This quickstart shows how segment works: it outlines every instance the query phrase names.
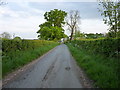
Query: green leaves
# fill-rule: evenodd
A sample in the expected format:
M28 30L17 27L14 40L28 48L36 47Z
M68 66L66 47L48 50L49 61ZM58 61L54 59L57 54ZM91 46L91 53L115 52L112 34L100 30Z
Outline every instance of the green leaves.
M87 39L86 41L84 42L80 40L81 41L77 41L76 43L72 41L71 43L67 43L68 46L72 54L77 62L78 65L82 68L83 68L87 75L92 80L94 80L93 84L95 87L104 88L118 88L119 83L119 79L118 79L120 74L119 73L118 68L119 70L118 66L119 68L118 58L105 57L98 51L101 51L101 47L103 46L102 44L104 44L104 40L103 43L101 43L98 39L98 43L95 41L93 41L94 45L95 46L91 47L91 51L88 43L88 45L84 43L86 42L87 44ZM94 47L95 49L97 45L98 46L96 50L97 50L95 54L92 54ZM111 46L113 43L113 41L109 40L106 41L111 42ZM74 44L77 44L77 46L79 45L80 47L74 47ZM88 49L83 48L86 46L88 46ZM116 42L115 40L114 44ZM113 51L112 48L111 51ZM107 44L106 42L105 44ZM101 46L99 46L100 44Z
M54 25L53 26L63 27L62 26L62 24L66 23L64 21L64 19L67 14L66 12L61 10L55 9L53 10L49 11L51 12L46 12L44 15L45 19L49 22L52 22L50 23Z
M55 43L51 41L39 40L19 40L21 41L15 40L2 40L2 52L7 54L10 53L10 55L12 51L13 52L15 53L17 51L22 51L34 49L34 48L46 45L51 43Z
M118 31L120 31L119 25L120 27L119 23L120 23L119 17L120 19L119 15L120 17L120 1L116 2L114 2L111 0L99 0L99 5L103 6L102 7L101 11L100 9L99 11L100 11L102 16L104 16L104 20L103 18L104 24L107 24L109 27L109 32L111 32L111 31L115 33L116 34L112 36L115 36L112 38L116 37L120 37L120 36L117 35Z
M57 27L50 26L52 27L47 27L45 26L39 30L40 34L40 38L42 39L49 40L58 40L65 37L67 36L64 34L64 30L60 27L55 26Z
M120 56L119 51L120 47L119 46L120 42L120 38L118 39L113 39L107 38L109 39L87 39L72 41L73 44L75 44L81 48L83 48L88 51L91 51L89 52L95 54L98 53L108 57L114 57L118 58L119 54ZM117 52L119 53L116 53Z
M44 23L40 25L39 24L40 30L39 29L37 33L41 34L39 35L37 36L41 39L48 40L59 40L62 38L66 37L65 33L64 35L64 28L63 30L62 25L64 25L65 24L64 19L67 14L66 12L61 10L56 9L52 10L50 12L46 12L44 15L44 17L47 21Z
M13 71L13 69L16 69L22 66L35 59L42 55L49 50L58 45L58 43L56 42L51 41L39 40L21 40L21 42L19 42L16 40L2 40L2 70L3 68L2 73L3 76L7 74L9 72Z

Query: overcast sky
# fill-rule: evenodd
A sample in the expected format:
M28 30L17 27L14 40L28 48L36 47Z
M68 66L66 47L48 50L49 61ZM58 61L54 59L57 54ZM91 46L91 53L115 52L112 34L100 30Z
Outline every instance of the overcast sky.
M45 22L44 18L43 16L46 11L49 11L55 9L60 9L65 11L68 12L71 10L79 10L81 19L80 30L81 32L90 33L103 33L107 32L107 25L104 24L100 15L100 13L97 8L99 7L97 2L88 2L85 0L87 2L82 2L78 1L74 2L65 2L62 0L57 0L57 2L50 2L45 0L45 2L40 2L36 0L33 1L33 0L13 0L5 0L9 3L8 4L0 6L0 33L4 32L8 32L12 35L15 34L15 36L20 36L21 38L28 39L36 39L37 37L37 33L36 33L39 29L39 25ZM65 34L69 35L69 32L66 30Z

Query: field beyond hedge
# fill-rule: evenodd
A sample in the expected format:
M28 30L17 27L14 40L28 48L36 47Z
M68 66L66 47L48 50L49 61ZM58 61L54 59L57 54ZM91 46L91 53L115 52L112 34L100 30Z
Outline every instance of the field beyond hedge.
M120 60L120 39L88 39L84 39L80 40L75 40L68 43L67 44L73 56L76 60L78 64L86 73L88 77L94 81L94 85L95 87L104 88L118 88L120 83L119 79L120 73L120 66L119 68Z
M16 69L21 67L22 66L35 59L42 55L51 49L58 45L58 43L56 42L51 41L39 40L2 40L2 73L3 77L10 72Z

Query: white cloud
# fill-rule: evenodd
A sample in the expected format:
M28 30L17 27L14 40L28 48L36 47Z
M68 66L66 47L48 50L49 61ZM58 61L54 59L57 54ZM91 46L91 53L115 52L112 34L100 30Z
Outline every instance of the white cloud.
M25 19L24 17L24 19L22 18L11 19L8 21L0 21L0 25L1 33L7 31L5 32L10 32L11 34L15 33L16 34L20 34L20 36L24 37L22 38L27 38L32 37L30 38L34 38L37 36L35 36L38 29L39 31L39 25L44 22L44 19L41 19L44 17L32 16ZM29 37L28 37L25 35L29 34Z
M37 34L36 33L39 28L38 26L42 23L45 22L44 17L43 15L37 16L33 15L29 15L29 12L20 11L18 12L17 10L17 12L10 9L6 7L7 8L2 8L1 11L1 15L4 14L8 14L14 18L10 18L6 19L4 18L6 17L2 18L4 16L0 16L1 20L0 21L0 25L1 33L5 31L8 32L12 33L11 34L15 33L18 36L20 36L24 38L37 38ZM82 19L81 22L80 27L80 31L87 33L102 33L107 32L107 28L108 28L104 23L103 25L103 21L98 19ZM33 11L36 12L40 13L39 12L43 13L45 11L40 11L36 9L33 9L29 8ZM68 35L70 35L70 32L66 30L65 33ZM27 16L25 19L24 16ZM65 29L67 29L66 27Z
M18 17L19 15L15 12L11 10L7 7L0 7L0 13L1 17L5 15L8 15L12 17Z
M5 31L11 33L11 34L15 33L17 36L21 36L23 38L37 38L37 33L36 33L39 28L39 25L43 23L44 22L45 22L43 14L45 13L45 11L40 9L34 8L33 8L30 6L29 6L28 2L22 3L24 2L15 2L16 4L25 9L26 10L22 10L22 9L18 11L16 10L12 10L10 6L9 5L4 7L0 7L0 31L1 29L0 33L5 32ZM81 21L80 29L82 32L89 33L96 33L96 32L100 33L107 32L107 26L103 24L103 21L98 19L84 19L82 20ZM70 32L66 30L65 33L68 35L70 35ZM58 7L62 5L57 3ZM62 4L64 5L63 2ZM65 29L67 29L66 27Z
M16 3L21 7L27 10L27 12L32 13L38 13L42 14L46 12L43 10L39 10L41 9L34 8L29 5L29 2L14 2Z
M81 20L81 23L80 28L82 32L89 33L103 33L107 32L108 26L104 24L102 20L98 19L85 19Z
M25 7L30 11L15 11L13 10L8 7L0 7L0 31L1 29L0 33L5 32L9 32L11 34L15 33L18 36L20 36L24 38L37 38L37 33L36 33L39 28L39 25L44 22L45 22L43 15L42 15L44 11L35 9L33 9L30 7L29 7L26 5ZM40 12L40 15L36 15L36 13L39 14Z
M97 2L99 0L7 0L5 1L12 2ZM113 0L111 0L115 2L120 0Z
M96 2L98 0L7 0L10 2L22 2L20 1L25 2Z
M108 26L104 24L102 20L98 19L83 19L82 18L81 23L79 26L81 32L84 33L82 32L87 33L105 33L109 31L107 31L108 27ZM64 27L65 31L65 35L66 33L69 37L70 36L70 32L67 27L67 26Z

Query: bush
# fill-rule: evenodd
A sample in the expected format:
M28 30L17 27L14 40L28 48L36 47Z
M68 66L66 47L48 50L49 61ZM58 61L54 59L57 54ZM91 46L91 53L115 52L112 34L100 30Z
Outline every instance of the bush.
M37 40L2 40L2 52L5 54L13 52L16 53L14 52L21 51L28 50L36 48L44 45L48 45L56 42L51 41Z
M86 50L91 53L95 54L98 53L108 57L118 57L119 56L120 58L120 38L118 39L89 39L77 40L70 42L75 46L76 46L80 48L82 48Z
M87 50L83 48L75 47L74 48L75 44L73 44L67 43L68 46L72 54L77 62L77 63L86 73L89 78L95 82L93 83L95 87L104 88L119 88L120 81L119 80L119 76L120 74L118 70L120 70L119 68L119 64L116 58L107 57L99 54L95 54L87 52Z
M8 40L4 39L3 41L2 39L2 70L3 68L2 73L4 77L5 75L13 70L15 70L15 69L20 67L37 58L42 55L49 50L58 45L58 43L52 41L38 40Z

